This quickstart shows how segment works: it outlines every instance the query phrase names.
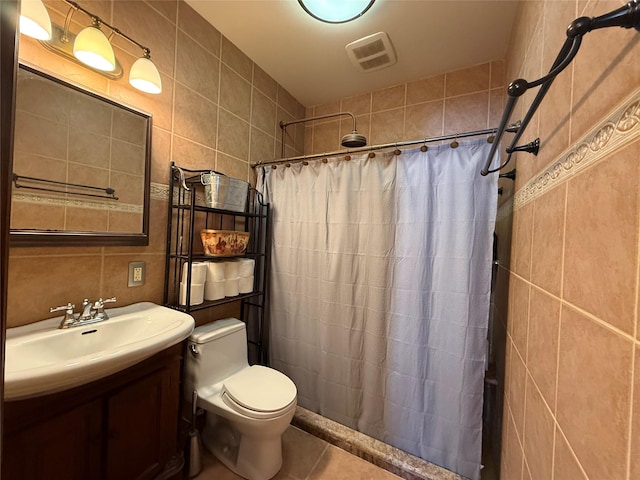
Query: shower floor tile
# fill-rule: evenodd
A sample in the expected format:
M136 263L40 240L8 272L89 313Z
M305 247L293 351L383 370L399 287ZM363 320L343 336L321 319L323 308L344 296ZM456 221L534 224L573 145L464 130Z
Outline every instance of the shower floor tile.
M396 480L401 478L393 474L297 428L291 425L283 436L283 467L273 480ZM229 470L204 448L203 455L203 471L195 478L199 480L244 480Z

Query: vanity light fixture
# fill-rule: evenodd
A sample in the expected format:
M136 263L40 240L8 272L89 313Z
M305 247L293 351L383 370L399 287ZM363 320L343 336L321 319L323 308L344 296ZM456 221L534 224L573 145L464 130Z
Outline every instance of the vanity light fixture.
M41 40L47 40L51 38L52 34L52 30L50 18L44 5L41 0L22 0L21 4L19 26L20 33Z
M345 23L356 19L363 15L373 4L375 0L297 0L302 8L310 15L316 19L326 23L332 23L334 24Z
M98 21L92 25L85 28L77 35L73 44L73 53L75 57L83 63L93 68L104 71L112 71L116 69L115 55L111 44L105 34L100 30Z
M142 50L143 55L133 63L129 75L129 82L133 87L146 93L159 94L162 90L162 83L158 70L152 61L149 49L73 1L69 0L62 0L70 7L66 17L64 27L51 23L52 34L49 39L40 39L40 43L48 49L73 61L89 67L112 80L120 79L123 75L123 69L115 56L111 42L111 38L115 35L122 37ZM91 18L92 24L83 29L76 35L69 30L73 14L78 10ZM22 0L23 6L30 3L41 2L41 0ZM101 26L111 31L108 36L102 31ZM43 4L42 8L47 12Z

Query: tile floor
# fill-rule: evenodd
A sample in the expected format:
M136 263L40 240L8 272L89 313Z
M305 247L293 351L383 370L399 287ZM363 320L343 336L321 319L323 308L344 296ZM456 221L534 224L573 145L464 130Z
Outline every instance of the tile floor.
M291 425L283 436L283 467L273 480L397 480L399 477L341 449L330 444ZM241 477L231 472L220 462L204 449L203 458L203 471L195 478L199 480L243 480Z

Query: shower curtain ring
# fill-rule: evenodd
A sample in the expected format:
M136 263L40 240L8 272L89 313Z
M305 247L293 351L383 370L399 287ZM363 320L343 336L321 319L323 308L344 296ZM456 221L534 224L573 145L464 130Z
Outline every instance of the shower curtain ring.
M428 146L426 144L427 139L425 138L423 145L420 148L420 150L423 152L427 152L428 150Z
M402 153L400 149L399 150L396 142L395 147L396 147L394 151L394 155L398 156L399 155Z
M451 142L450 147L455 149L456 148L460 145L459 144L457 140L457 135L454 140Z

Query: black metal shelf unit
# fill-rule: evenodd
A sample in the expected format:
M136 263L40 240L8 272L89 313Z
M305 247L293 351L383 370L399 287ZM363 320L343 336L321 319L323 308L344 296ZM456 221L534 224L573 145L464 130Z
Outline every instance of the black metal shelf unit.
M170 170L164 293L164 305L188 313L202 310L234 302L240 302L240 319L246 323L251 359L262 364L268 364L268 354L266 346L266 338L268 334L267 293L270 253L269 223L270 207L256 189L249 188L245 212L240 212L207 207L204 200L205 187L201 182L201 174L211 172L207 170L194 170L181 167L171 161ZM242 257L255 259L254 283L252 292L191 305L191 265L197 261L222 261L237 257L208 256L204 254L200 236L200 229L233 230L251 232L246 252ZM180 280L187 281L185 304L180 303ZM184 263L188 263L187 279L180 279Z

